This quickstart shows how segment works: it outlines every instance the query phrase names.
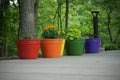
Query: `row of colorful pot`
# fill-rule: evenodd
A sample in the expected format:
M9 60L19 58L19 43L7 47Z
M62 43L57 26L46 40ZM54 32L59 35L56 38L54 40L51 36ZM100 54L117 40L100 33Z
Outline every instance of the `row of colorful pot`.
M63 52L64 54L64 45L66 50L67 55L81 55L85 52L84 51L87 53L97 53L99 52L100 40L99 38L93 38L91 39L87 39L73 40L69 40L65 41L65 39L51 39L35 40L17 40L16 42L18 50L18 55L20 59L34 59L38 58L38 54L41 47L42 54L42 57L47 58L56 58L60 57L64 55Z

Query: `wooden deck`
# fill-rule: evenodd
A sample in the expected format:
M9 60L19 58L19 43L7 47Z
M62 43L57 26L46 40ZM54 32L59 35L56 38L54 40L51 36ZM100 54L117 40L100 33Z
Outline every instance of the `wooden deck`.
M11 59L13 60L0 60L0 80L120 80L120 50L116 50L118 51L107 51L101 52L98 54L85 54L81 56L64 56L60 58L43 58L41 57L37 59L29 60Z

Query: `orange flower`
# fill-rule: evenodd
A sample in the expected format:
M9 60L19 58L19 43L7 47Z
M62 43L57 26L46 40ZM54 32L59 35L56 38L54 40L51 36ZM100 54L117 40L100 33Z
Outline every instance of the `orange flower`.
M60 31L57 31L58 35L60 35Z
M57 27L53 25L49 28L52 28L53 29Z
M50 28L53 29L57 27L53 25L51 26L47 26L43 29L46 31L50 29Z
M45 31L49 30L49 26L48 26L44 28Z
M49 28L51 28L51 26L46 26Z

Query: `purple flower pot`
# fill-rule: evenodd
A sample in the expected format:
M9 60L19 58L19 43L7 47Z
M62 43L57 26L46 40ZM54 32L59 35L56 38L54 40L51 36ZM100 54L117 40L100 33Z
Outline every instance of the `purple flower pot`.
M89 38L91 39L86 39L85 44L85 52L88 53L99 53L100 43L101 39L100 41L100 38Z

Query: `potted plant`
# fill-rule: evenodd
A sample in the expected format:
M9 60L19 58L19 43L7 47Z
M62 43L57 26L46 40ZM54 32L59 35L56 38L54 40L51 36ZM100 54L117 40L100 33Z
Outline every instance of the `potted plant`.
M71 28L73 29L69 29L67 32L66 37L67 38L66 45L66 51L67 55L82 55L83 54L84 44L84 39L81 39L81 31L79 29Z
M85 40L85 52L88 53L99 53L100 44L101 40L100 38L94 38L94 35L88 34L89 38Z
M65 41L66 40L62 39L62 37L64 33L63 31L60 31L56 29L56 26L52 25L53 26L48 26L44 27L44 29L42 35L43 39L41 40L41 44L42 56L45 58L57 58L63 55L64 45Z
M34 39L30 36L27 35L27 36L19 38L20 39L16 40L16 43L18 51L18 57L21 59L34 59L38 58L38 54L40 46L40 39Z

